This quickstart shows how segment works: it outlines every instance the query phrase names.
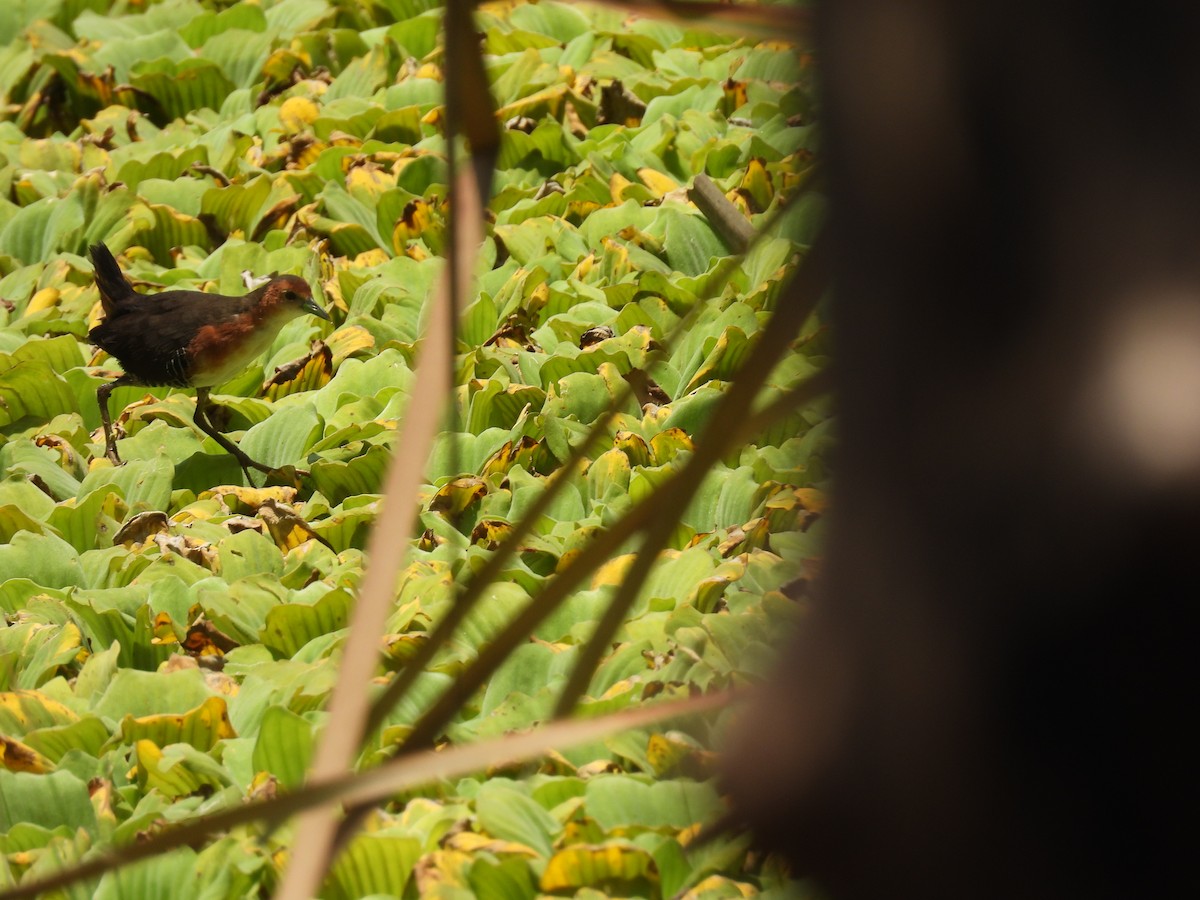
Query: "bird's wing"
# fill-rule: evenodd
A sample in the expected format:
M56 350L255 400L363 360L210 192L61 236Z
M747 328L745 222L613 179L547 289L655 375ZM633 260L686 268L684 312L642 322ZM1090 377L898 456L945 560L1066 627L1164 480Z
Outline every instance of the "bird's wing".
M192 291L172 291L153 296L137 295L137 301L121 307L119 314L108 317L88 334L91 341L119 360L126 371L144 384L186 386L190 384L190 359L186 349L201 327L232 320L252 306L254 301L248 298L213 295Z

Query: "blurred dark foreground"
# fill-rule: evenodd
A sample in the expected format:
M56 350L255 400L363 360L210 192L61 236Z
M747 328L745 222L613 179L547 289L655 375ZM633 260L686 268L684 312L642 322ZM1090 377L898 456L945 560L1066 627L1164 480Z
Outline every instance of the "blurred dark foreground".
M1196 717L1193 609L1200 601L1200 63L1200 6L1161 2L1113 7L1089 3L839 0L821 8L818 40L834 251L840 444L833 536L815 610L773 683L742 726L726 768L739 808L764 843L779 849L838 900L849 898L1108 898L1200 896L1193 843L1196 752L1187 723Z

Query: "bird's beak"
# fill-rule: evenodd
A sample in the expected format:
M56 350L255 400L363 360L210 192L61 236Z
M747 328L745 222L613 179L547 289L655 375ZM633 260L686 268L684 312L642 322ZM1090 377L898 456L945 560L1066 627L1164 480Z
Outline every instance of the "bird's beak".
M314 299L310 298L300 307L303 311L314 315L327 321L332 321L330 316Z

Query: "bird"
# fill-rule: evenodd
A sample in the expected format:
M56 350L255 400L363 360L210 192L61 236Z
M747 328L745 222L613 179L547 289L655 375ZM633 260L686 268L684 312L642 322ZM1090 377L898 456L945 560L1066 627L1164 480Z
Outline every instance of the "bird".
M267 350L285 323L307 313L329 321L331 316L314 300L309 283L295 275L274 275L264 284L244 296L230 296L190 290L173 290L151 295L136 292L106 245L102 241L89 247L104 317L89 333L89 341L118 360L125 373L98 388L97 395L105 437L105 456L116 465L121 465L110 419L109 396L116 387L130 385L194 388L196 392L195 424L236 459L249 480L251 468L269 474L276 470L252 459L216 428L210 416L210 390L240 372Z

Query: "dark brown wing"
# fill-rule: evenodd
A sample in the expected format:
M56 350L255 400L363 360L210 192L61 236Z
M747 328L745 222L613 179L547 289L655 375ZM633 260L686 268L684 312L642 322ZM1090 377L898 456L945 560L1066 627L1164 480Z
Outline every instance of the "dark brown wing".
M185 349L201 327L230 320L257 305L259 291L241 298L190 291L169 291L154 296L138 295L126 299L113 315L109 315L88 334L91 342L119 360L125 372L147 385L188 386L191 382L190 362Z

